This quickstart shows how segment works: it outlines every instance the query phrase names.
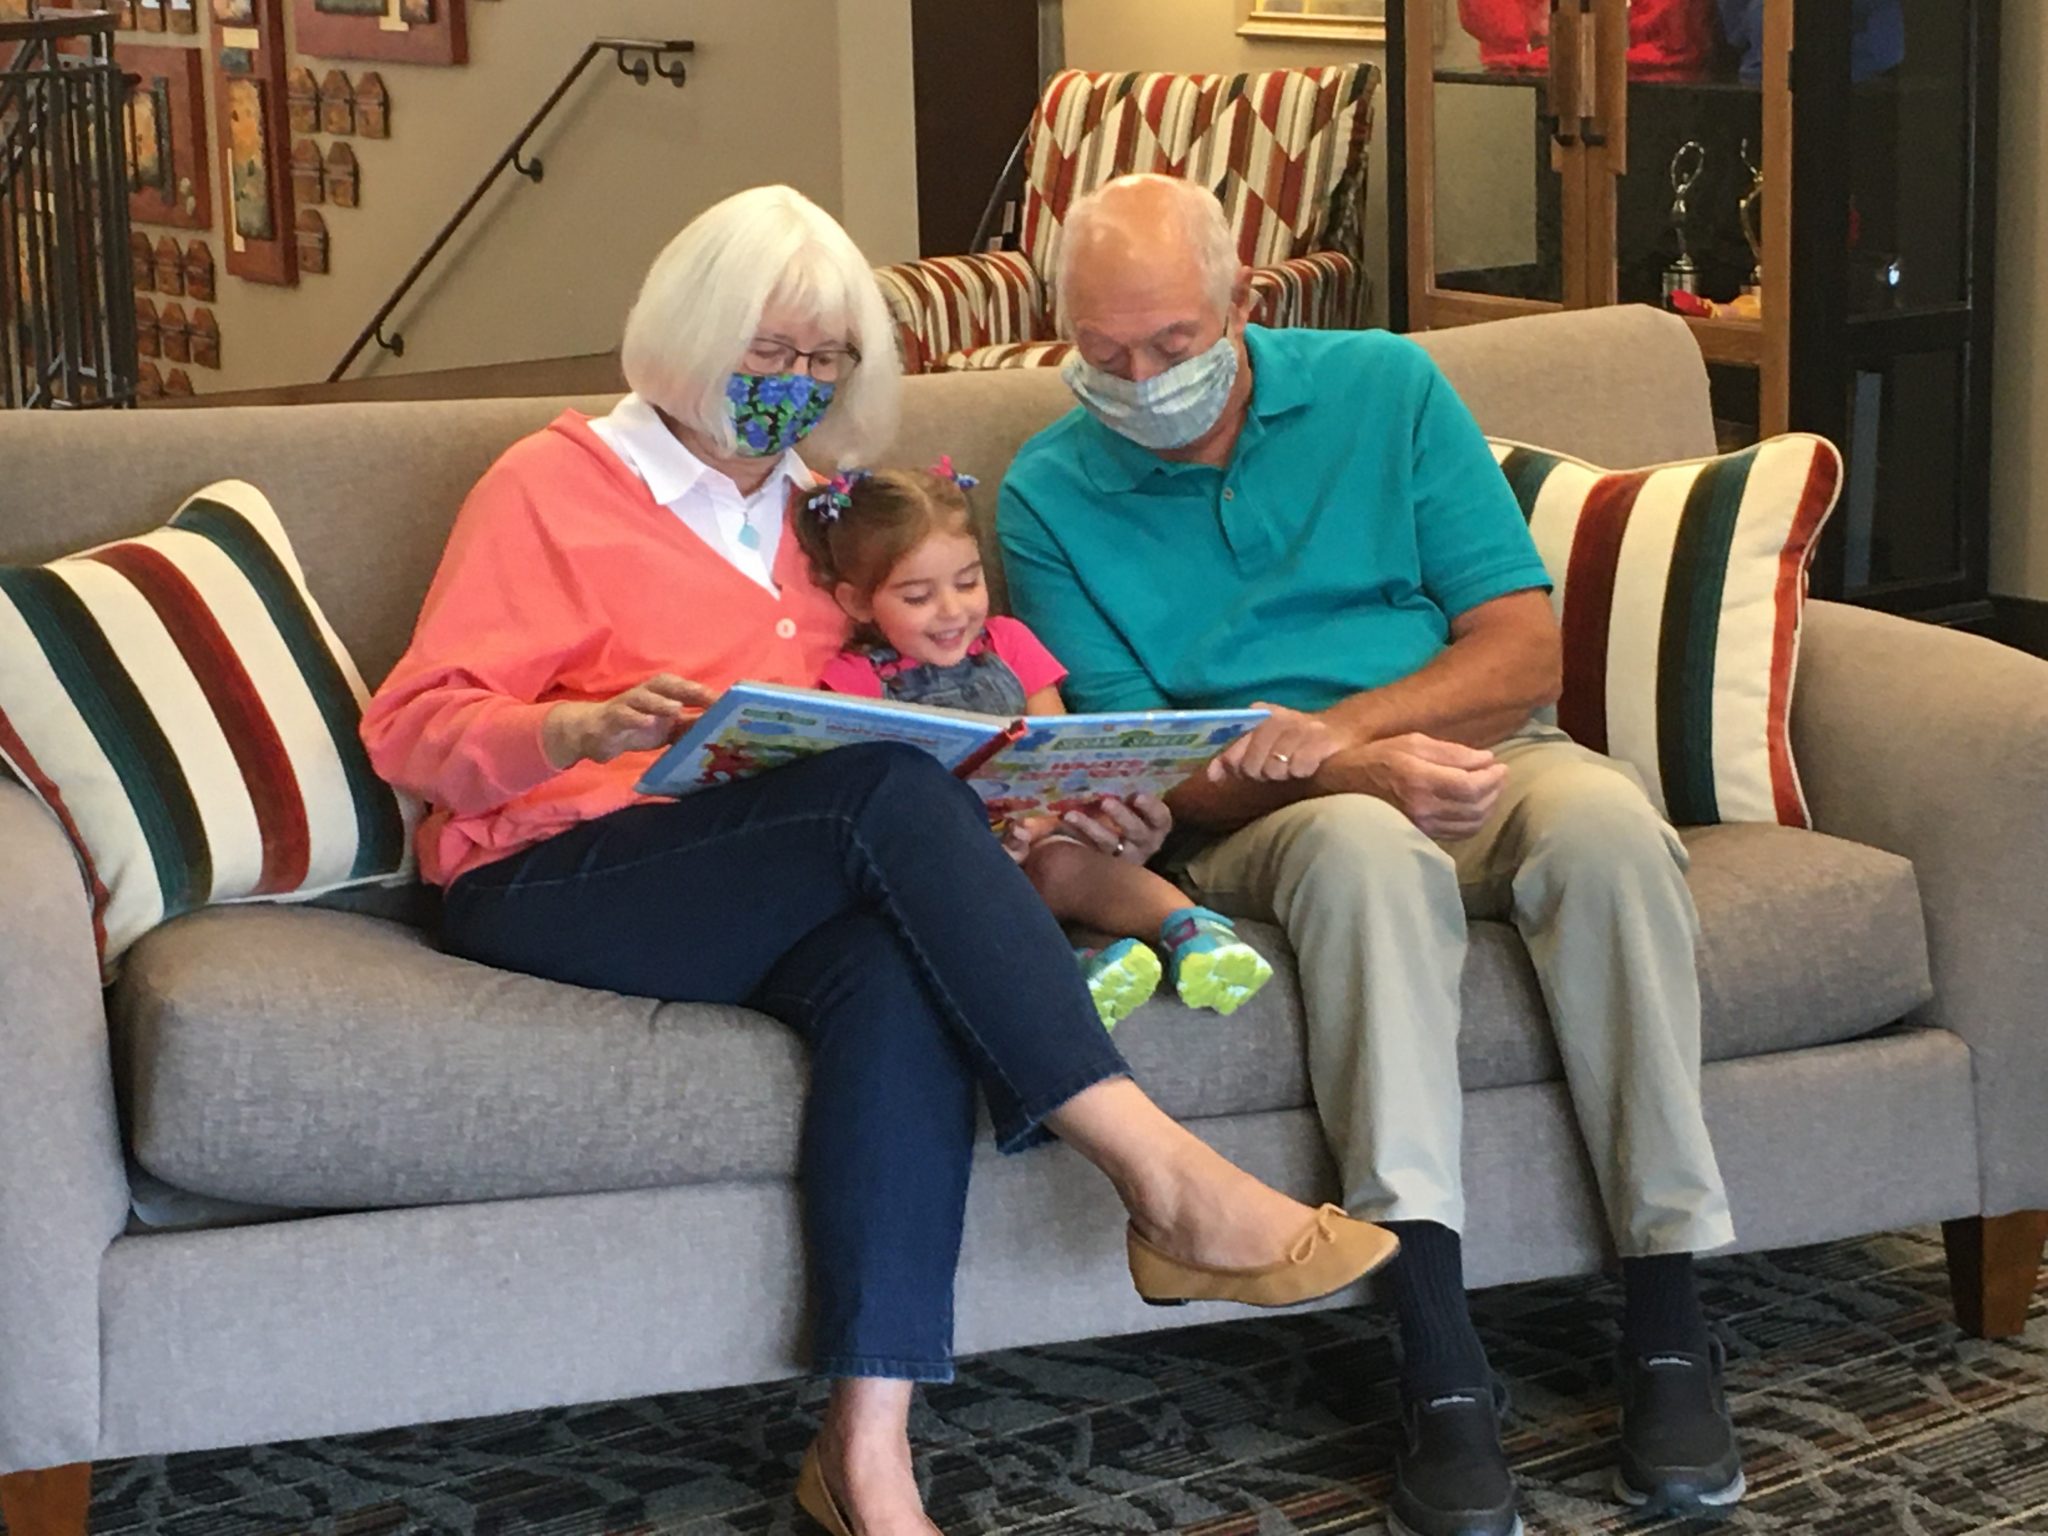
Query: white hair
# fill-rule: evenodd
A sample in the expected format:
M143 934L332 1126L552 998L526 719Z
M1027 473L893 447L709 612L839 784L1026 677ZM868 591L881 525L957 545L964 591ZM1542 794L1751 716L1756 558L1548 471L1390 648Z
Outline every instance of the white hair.
M1056 306L1063 329L1068 324L1071 271L1099 239L1098 227L1104 218L1114 216L1114 205L1136 188L1154 188L1166 193L1179 225L1178 235L1199 259L1212 302L1223 312L1230 308L1241 264L1236 242L1220 199L1197 182L1151 173L1139 173L1116 177L1074 202L1063 221L1056 271Z
M787 185L742 191L712 206L687 225L655 259L627 320L621 348L624 377L631 388L727 455L735 451L735 437L726 402L726 388L771 304L785 304L806 318L838 332L862 354L859 366L839 384L826 416L806 442L806 455L833 466L857 462L878 453L895 434L901 373L893 321L868 261L835 219Z

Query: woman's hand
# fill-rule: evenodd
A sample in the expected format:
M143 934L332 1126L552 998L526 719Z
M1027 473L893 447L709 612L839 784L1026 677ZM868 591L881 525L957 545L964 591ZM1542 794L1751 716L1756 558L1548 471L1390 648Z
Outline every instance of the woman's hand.
M1263 703L1252 706L1270 711L1269 717L1226 748L1207 766L1207 778L1219 783L1231 777L1252 781L1279 782L1312 778L1331 757L1354 744L1324 716Z
M653 750L669 745L681 732L691 717L715 700L717 694L701 685L663 672L609 700L557 703L544 719L542 731L544 751L551 764L564 770L584 760L607 764L626 752Z
M1138 795L1127 801L1106 797L1088 812L1071 811L1060 819L1060 827L1096 850L1142 865L1158 853L1173 825L1172 813L1162 801L1152 795Z

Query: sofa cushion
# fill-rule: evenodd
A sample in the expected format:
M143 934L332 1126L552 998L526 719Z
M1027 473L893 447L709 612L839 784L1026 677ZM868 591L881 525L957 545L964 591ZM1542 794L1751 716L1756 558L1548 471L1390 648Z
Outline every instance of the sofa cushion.
M795 1168L804 1068L799 1042L780 1024L738 1008L657 1003L500 972L439 953L419 930L354 914L304 909L240 908L201 911L158 930L135 948L114 999L118 1061L134 1154L141 1165L175 1187L223 1199L311 1208L420 1204L787 1175ZM1705 1056L1718 1060L1846 1040L1899 1019L1930 995L1920 906L1911 867L1898 857L1816 834L1766 826L1729 826L1688 834L1700 920ZM1247 923L1245 933L1276 961L1276 981L1228 1020L1158 1002L1124 1022L1117 1033L1137 1075L1170 1111L1187 1119L1293 1108L1309 1103L1295 970L1276 929ZM1509 926L1475 922L1459 1057L1468 1089L1556 1080L1562 1073L1526 953Z

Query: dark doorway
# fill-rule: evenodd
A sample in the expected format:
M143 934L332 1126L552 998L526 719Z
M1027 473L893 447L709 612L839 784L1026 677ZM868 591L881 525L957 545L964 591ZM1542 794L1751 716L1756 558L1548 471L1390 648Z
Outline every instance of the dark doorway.
M914 74L919 212L922 252L926 255L965 254L988 198L1035 105L1038 93L1038 8L1035 0L913 0Z

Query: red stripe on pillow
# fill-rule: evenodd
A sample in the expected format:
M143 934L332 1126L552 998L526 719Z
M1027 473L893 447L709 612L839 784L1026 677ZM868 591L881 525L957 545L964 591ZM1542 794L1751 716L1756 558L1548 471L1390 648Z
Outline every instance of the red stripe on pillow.
M1602 476L1592 486L1576 524L1566 576L1562 629L1565 676L1558 708L1558 726L1582 746L1604 754L1608 749L1606 706L1607 661L1613 597L1619 555L1633 506L1647 475L1640 474Z
M293 891L306 881L310 860L310 835L303 797L289 754L252 679L200 593L177 566L157 550L134 542L97 551L90 557L124 575L157 613L201 688L241 772L258 823L263 849L262 871L253 893L262 895Z
M34 791L52 811L72 844L90 894L91 916L96 954L104 959L107 946L105 915L111 900L111 894L92 859L89 846L66 803L59 787L41 768L12 725L4 711L0 711L0 752L16 765Z
M1771 783L1778 821L1784 826L1810 827L1811 822L1790 750L1789 711L1797 659L1797 632L1803 605L1807 569L1819 529L1837 494L1841 463L1836 455L1815 443L1806 481L1780 557L1774 596L1776 615L1772 646L1767 728Z

